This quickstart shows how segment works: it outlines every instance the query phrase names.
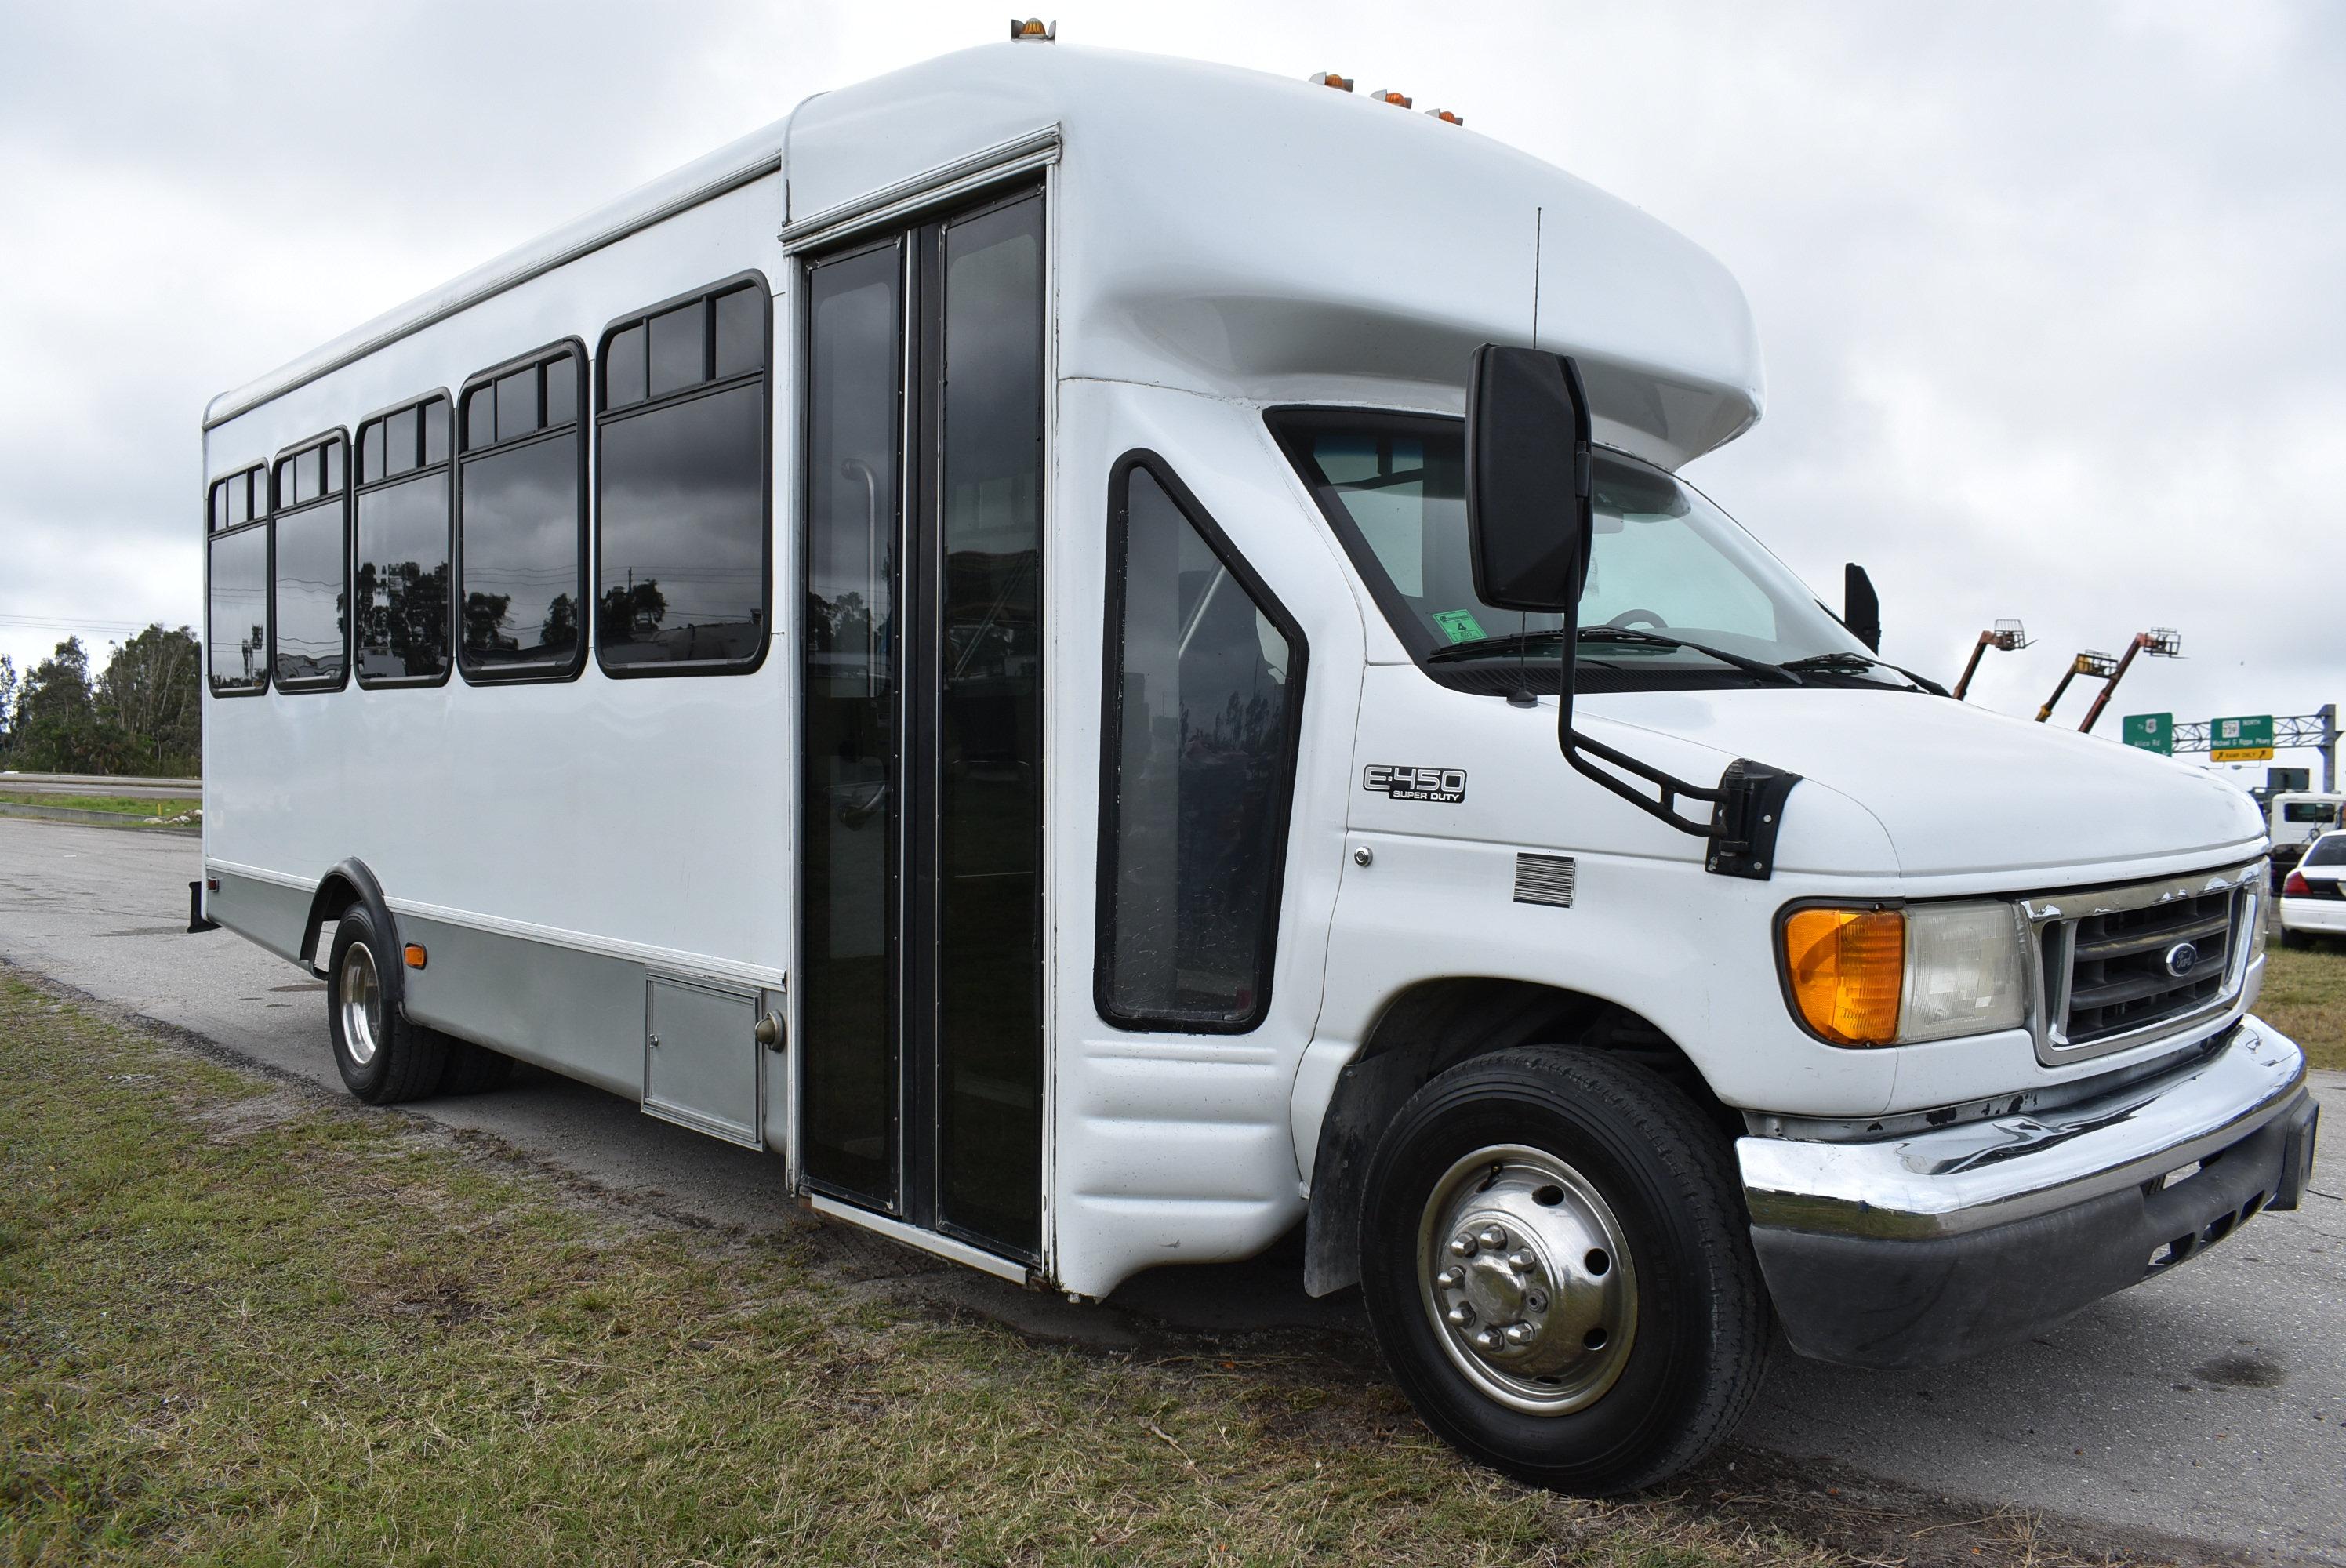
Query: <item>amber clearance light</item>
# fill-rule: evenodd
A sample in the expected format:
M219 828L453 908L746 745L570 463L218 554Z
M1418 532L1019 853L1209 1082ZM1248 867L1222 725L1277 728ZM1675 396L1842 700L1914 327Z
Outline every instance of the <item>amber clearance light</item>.
M1795 911L1786 919L1782 930L1786 964L1794 1003L1810 1029L1831 1044L1861 1047L1891 1044L1898 1035L1906 942L1904 916L1897 911L1810 908Z

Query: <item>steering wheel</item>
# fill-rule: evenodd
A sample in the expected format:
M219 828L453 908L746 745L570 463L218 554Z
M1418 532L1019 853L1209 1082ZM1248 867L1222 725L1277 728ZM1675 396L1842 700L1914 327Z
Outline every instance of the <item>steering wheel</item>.
M1650 610L1640 608L1632 608L1612 617L1606 623L1607 626L1619 629L1631 629L1641 621L1656 630L1667 629L1668 624L1661 616Z

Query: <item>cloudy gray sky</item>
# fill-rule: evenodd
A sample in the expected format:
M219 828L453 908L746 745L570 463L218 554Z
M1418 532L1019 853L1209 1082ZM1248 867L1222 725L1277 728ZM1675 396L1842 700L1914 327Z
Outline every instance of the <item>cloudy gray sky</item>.
M1760 319L1769 382L1764 422L1688 473L1834 601L1844 559L1866 562L1884 596L1887 657L1951 679L1976 631L1999 616L2025 617L2036 647L1991 657L1976 692L1990 706L2030 713L2078 647L2115 650L2147 626L2180 627L2188 659L2137 666L2113 712L2302 713L2346 693L2346 8L2324 0L2042 4L1292 5L1069 0L1054 11L1066 40L1219 59L1299 76L1327 67L1463 111L1470 126L1587 177L1691 235L1739 276ZM0 7L0 646L21 667L72 630L97 647L147 620L200 621L199 412L207 398L827 88L1005 33L996 5L617 4L131 5Z

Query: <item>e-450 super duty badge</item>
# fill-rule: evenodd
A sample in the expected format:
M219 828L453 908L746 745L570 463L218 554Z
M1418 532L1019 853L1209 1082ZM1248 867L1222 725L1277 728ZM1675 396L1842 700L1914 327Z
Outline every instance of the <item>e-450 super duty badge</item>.
M1455 804L1464 801L1468 774L1461 769L1424 766L1370 765L1364 769L1362 788L1367 790L1386 795L1395 800Z

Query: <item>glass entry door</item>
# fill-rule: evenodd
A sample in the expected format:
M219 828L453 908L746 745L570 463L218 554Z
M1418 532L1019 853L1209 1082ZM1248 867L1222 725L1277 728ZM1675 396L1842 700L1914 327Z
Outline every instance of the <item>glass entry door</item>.
M824 256L808 269L801 819L800 1006L801 1133L806 1177L817 1188L1018 1258L1039 1255L1042 1124L1042 535L1044 453L1044 202L1036 190Z

